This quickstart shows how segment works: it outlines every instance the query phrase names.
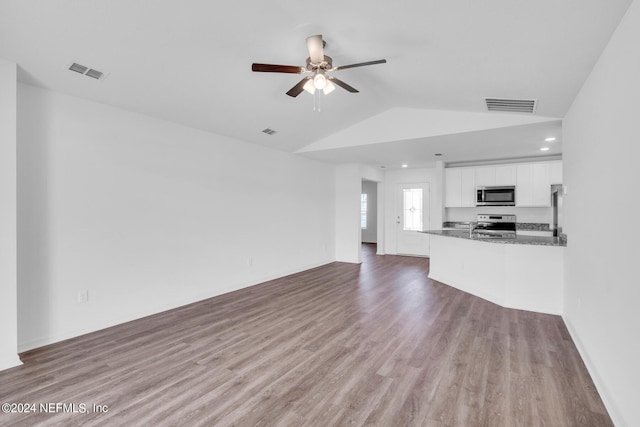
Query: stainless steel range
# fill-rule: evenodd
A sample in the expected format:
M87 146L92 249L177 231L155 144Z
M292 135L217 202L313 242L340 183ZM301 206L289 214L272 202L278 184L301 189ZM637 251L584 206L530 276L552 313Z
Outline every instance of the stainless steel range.
M512 238L516 237L516 215L488 214L477 214L477 223L470 228L471 236L477 238L494 238L499 239Z

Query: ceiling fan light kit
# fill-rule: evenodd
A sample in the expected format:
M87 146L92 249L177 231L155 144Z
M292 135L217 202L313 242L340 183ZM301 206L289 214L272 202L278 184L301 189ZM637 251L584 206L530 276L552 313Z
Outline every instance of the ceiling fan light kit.
M303 89L312 95L315 94L316 90L321 90L326 95L330 94L335 89L335 85L325 78L323 83L319 86L318 84L315 78L306 80L304 85Z
M326 78L322 72L317 72L314 77L313 80L313 84L316 89L324 89L327 83L327 79Z
M352 93L358 93L358 90L328 73L334 71L376 64L386 63L385 59L347 65L343 66L333 67L332 58L328 56L324 55L324 48L326 44L321 35L307 37L306 41L309 56L306 60L306 67L283 65L252 63L252 71L257 72L285 73L294 74L312 73L312 76L306 76L286 93L288 95L292 97L297 97L302 91L306 91L312 94L321 89L325 95L330 93L334 90L336 85Z

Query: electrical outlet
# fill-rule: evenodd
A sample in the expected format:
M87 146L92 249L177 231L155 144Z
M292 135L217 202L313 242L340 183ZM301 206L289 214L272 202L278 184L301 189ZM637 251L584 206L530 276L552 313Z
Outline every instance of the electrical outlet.
M78 303L84 303L88 302L88 291L89 290L86 289L78 291L77 298Z

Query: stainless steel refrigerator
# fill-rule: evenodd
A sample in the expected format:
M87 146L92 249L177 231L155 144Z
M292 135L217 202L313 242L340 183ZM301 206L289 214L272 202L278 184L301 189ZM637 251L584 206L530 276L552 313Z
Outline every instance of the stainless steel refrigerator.
M560 233L562 233L562 226L563 220L562 216L563 194L563 185L551 185L551 193L552 195L551 200L552 210L553 214L551 227L553 232L553 236L559 236Z

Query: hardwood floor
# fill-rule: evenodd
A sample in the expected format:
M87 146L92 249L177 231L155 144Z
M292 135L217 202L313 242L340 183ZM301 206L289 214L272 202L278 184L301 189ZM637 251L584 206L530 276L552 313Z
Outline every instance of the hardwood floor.
M427 278L429 259L375 255L375 245L363 245L363 265L335 263L224 295L22 354L23 366L0 372L0 402L36 403L38 412L0 414L0 425L99 425L220 425L342 426L346 425L409 426L612 426L611 422L561 318L557 316L505 309ZM43 413L39 404L62 403L77 405ZM108 412L94 412L93 404L108 405Z

